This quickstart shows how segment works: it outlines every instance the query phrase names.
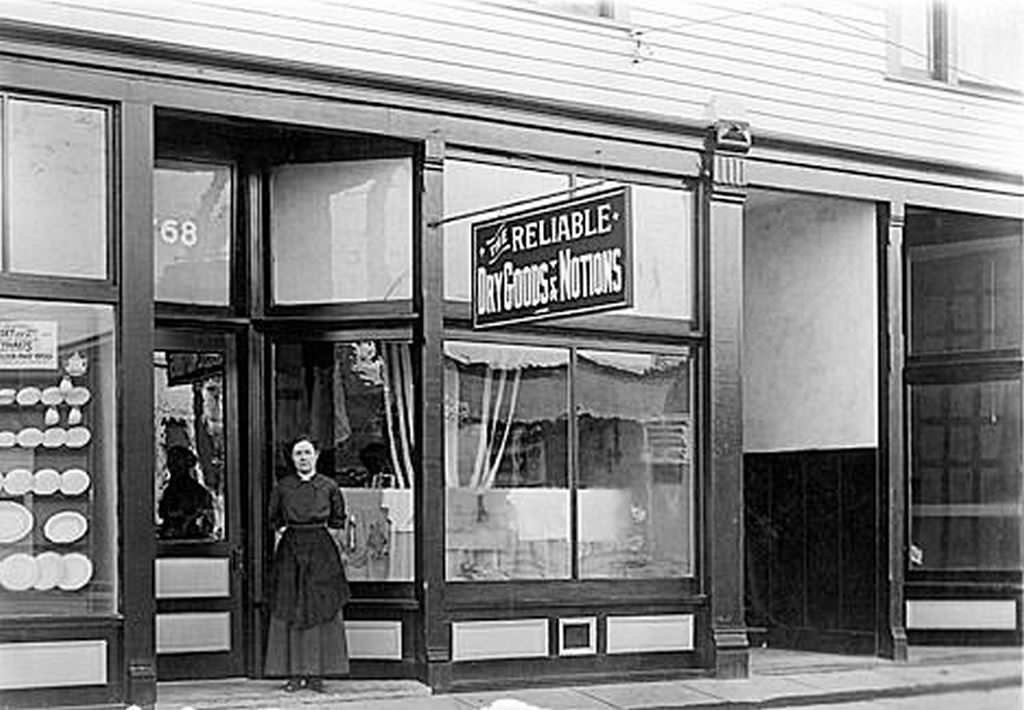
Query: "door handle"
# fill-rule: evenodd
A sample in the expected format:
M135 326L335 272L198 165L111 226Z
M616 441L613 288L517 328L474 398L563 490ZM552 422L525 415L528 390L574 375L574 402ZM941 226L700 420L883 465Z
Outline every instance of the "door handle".
M245 574L244 553L243 548L239 545L235 545L230 548L229 556L230 560L229 564L233 574L244 578Z

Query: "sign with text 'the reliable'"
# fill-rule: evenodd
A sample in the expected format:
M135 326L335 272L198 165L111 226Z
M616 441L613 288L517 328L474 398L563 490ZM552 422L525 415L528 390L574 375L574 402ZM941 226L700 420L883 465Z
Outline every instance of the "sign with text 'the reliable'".
M473 273L472 303L474 328L489 328L506 324L628 307L632 305L631 224L629 187L623 187L472 225Z

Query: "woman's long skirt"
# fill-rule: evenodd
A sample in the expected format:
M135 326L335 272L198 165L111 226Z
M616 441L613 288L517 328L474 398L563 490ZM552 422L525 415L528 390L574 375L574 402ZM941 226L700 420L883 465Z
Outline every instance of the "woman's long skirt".
M288 528L276 548L270 592L271 613L264 673L270 676L331 676L348 674L349 667L342 613L342 607L348 599L348 586L337 549L325 528Z

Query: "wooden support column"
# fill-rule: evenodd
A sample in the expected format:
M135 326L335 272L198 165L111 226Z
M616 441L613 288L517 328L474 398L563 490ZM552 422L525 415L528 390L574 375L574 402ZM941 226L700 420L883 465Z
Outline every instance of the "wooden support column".
M415 296L420 315L417 342L419 350L419 410L417 440L419 452L419 472L416 483L416 519L418 538L416 566L422 628L422 644L418 652L424 668L423 679L436 691L448 690L451 682L451 652L445 604L445 520L443 338L443 265L444 261L443 228L437 224L443 216L443 168L445 144L439 133L428 137L424 145L421 193L420 236L415 254L418 275Z
M119 356L120 488L121 546L124 679L126 702L152 708L156 701L154 560L156 548L153 526L154 495L152 477L154 456L153 417L153 367L152 360L154 317L153 294L153 214L154 112L152 104L127 102L122 105L119 140L120 234L118 274L120 293L118 352Z
M907 499L905 390L904 379L905 341L904 312L904 248L905 205L901 202L893 202L879 208L880 260L879 270L881 347L880 358L880 443L877 486L878 572L877 634L879 655L895 660L907 660L907 639L904 621L904 599Z
M751 143L749 127L745 122L721 120L707 130L702 177L702 236L705 245L707 286L704 313L709 340L706 374L707 479L704 487L705 517L704 586L709 596L707 659L718 677L739 678L748 676L748 643L744 613L743 536L743 464L741 362L743 291L743 210L746 197L745 159Z

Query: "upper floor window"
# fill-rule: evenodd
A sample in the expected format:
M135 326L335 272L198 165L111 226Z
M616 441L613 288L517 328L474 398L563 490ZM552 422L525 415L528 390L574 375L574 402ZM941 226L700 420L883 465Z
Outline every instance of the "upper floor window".
M905 0L894 5L890 42L890 68L900 75L934 80L959 87L1008 90L1018 92L1024 90L1024 0L992 0L981 3L953 3L948 0Z

